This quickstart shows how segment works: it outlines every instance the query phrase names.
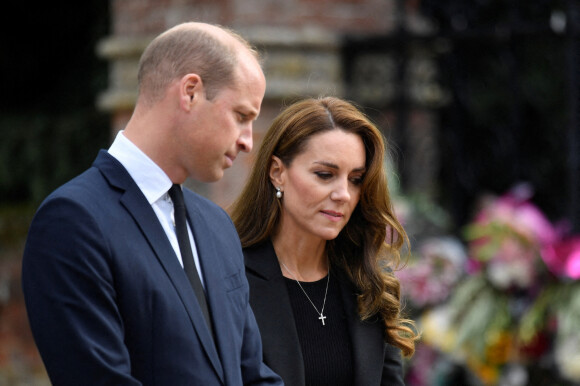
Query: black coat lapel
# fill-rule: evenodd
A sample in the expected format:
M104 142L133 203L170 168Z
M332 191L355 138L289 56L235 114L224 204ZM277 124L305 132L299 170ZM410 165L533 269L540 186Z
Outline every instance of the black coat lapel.
M355 371L354 377L356 386L378 385L385 386L403 386L402 369L402 362L400 350L384 342L384 322L377 316L363 322L358 314L357 292L354 286L347 278L346 274L339 271L334 276L338 276L345 309L347 315L353 348L354 367Z
M383 353L383 336L380 320L366 321L361 321L358 314L357 295L355 288L348 280L345 275L339 271L334 275L339 278L341 292L344 306L349 326L353 351L355 385L380 385L382 373Z
M304 386L304 368L301 348L286 285L280 269L274 249L270 241L255 247L244 250L247 277L250 284L250 302L261 332L264 356L264 362L283 378L286 386Z

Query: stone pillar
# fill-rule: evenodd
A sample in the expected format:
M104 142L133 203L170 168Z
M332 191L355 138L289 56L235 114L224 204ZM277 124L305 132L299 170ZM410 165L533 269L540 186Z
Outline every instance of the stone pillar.
M139 37L125 36L116 36L114 35L99 42L97 49L97 55L109 61L109 88L98 96L97 105L101 110L107 111L112 113L112 136L125 127L130 117L136 102L137 90L137 74L138 64L140 56L147 45L154 36Z

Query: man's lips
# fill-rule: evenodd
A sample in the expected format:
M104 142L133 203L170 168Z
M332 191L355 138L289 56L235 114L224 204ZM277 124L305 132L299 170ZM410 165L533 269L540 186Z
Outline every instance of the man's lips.
M235 155L227 154L226 153L227 166L230 167L232 166L234 161L236 157Z

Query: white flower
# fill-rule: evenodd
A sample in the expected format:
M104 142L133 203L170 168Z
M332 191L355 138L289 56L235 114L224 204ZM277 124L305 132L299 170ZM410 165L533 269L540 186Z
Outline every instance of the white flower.
M555 359L560 371L564 377L575 382L580 382L580 334L575 334L575 335L563 337L558 337L555 349Z

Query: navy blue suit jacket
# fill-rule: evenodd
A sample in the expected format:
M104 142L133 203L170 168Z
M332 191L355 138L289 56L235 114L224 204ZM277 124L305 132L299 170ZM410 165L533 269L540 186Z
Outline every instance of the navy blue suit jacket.
M24 253L22 278L26 304L33 335L52 382L56 385L243 385L281 385L279 377L263 364L261 342L255 319L249 305L249 287L245 275L240 242L232 222L223 210L211 202L184 188L184 194L204 276L216 339L214 344L188 280L151 206L123 166L105 151L101 151L91 168L50 195L40 207L31 225Z
M251 296L250 301L256 317L262 336L265 363L280 375L287 386L305 386L304 361L287 288L272 243L268 241L260 245L244 249L246 272L250 285ZM353 350L354 386L404 386L401 350L384 342L384 322L378 318L362 322L358 314L357 292L354 286L340 270L333 269L333 278L339 280L342 298L347 316Z

